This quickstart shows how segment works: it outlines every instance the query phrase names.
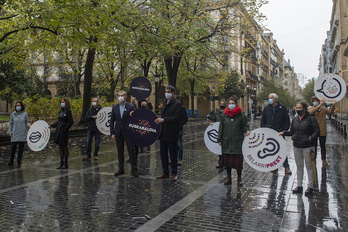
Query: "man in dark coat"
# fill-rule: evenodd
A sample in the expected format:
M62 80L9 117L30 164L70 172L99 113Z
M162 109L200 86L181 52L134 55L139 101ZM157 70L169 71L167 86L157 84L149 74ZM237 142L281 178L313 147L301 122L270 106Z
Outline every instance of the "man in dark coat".
M110 134L112 139L116 140L116 144L118 153L119 169L115 174L115 176L124 175L124 143L126 142L128 152L130 160L132 170L131 175L135 177L139 177L137 166L137 158L134 150L134 146L126 134L127 124L127 120L129 116L135 109L133 104L126 102L127 92L123 90L119 90L118 97L119 103L113 106L112 108L110 124Z
M273 129L277 131L278 132L286 131L289 129L290 125L290 119L289 117L287 108L282 104L278 102L278 95L274 93L269 94L269 103L264 109L262 115L261 123L261 127L265 127ZM286 158L283 164L284 169L286 174L291 174L291 172L288 161L288 158Z
M165 90L165 94L166 100L164 101L162 110L161 117L156 119L154 123L161 124L161 130L159 138L160 142L160 152L162 164L163 172L161 176L155 177L158 179L162 179L169 178L168 159L168 149L170 155L171 163L172 181L177 181L177 168L178 164L177 157L177 143L179 135L179 131L181 127L180 124L182 109L181 105L174 96L175 92L175 88L169 84Z
M99 159L98 158L100 139L101 134L98 129L96 125L97 114L102 108L99 104L99 99L97 98L93 98L92 102L92 106L87 112L85 118L86 119L88 123L87 140L87 147L86 156L82 159L84 160L88 160L91 158L92 144L92 140L94 136L95 138L94 161L95 160Z

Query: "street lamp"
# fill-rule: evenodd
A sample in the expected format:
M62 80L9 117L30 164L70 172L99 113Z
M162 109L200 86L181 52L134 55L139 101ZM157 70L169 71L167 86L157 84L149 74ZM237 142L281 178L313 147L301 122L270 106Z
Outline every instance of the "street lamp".
M158 93L159 81L160 75L156 72L155 76L154 74L155 80L155 112L158 116L159 111L158 104Z

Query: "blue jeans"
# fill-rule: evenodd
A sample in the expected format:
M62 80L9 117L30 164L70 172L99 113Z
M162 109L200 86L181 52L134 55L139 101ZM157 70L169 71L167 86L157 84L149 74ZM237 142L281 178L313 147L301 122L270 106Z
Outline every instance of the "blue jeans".
M178 143L177 141L178 149L178 160L182 160L183 158L183 151L182 136L182 130L179 131Z
M94 135L95 138L95 145L94 156L98 156L100 140L100 135L102 134L98 131L89 131L88 129L87 136L87 154L85 154L89 157L91 157L92 145L92 141Z

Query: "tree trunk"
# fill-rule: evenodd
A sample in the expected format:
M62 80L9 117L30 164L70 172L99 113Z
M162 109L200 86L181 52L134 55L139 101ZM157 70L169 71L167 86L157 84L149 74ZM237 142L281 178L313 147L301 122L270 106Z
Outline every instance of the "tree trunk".
M115 92L116 86L118 82L114 82L110 83L110 93L108 99L109 102L113 102L115 99Z
M190 87L191 102L191 117L194 118L194 112L195 114L194 108L195 110L194 103L194 88L195 82L194 80L190 80L190 85L191 89Z
M80 124L81 123L85 122L85 116L87 112L90 107L91 103L92 92L91 89L93 77L93 68L95 56L96 49L94 48L89 48L88 50L86 62L85 66L84 85L83 101L82 112L80 120ZM95 43L98 42L96 38L91 36L91 40Z
M179 68L182 55L176 55L175 57L171 56L164 59L165 64L167 73L168 80L168 84L173 86L176 87L177 75Z
M81 79L81 74L74 74L76 75L75 88L75 95L74 93L75 97L77 95L81 95L80 89Z

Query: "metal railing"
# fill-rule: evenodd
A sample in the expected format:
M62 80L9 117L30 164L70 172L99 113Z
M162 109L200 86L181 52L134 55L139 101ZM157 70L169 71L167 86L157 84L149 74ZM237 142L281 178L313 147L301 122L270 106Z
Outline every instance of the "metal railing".
M334 118L331 118L331 123L334 127L342 136L347 137L347 135L346 124L345 124Z

